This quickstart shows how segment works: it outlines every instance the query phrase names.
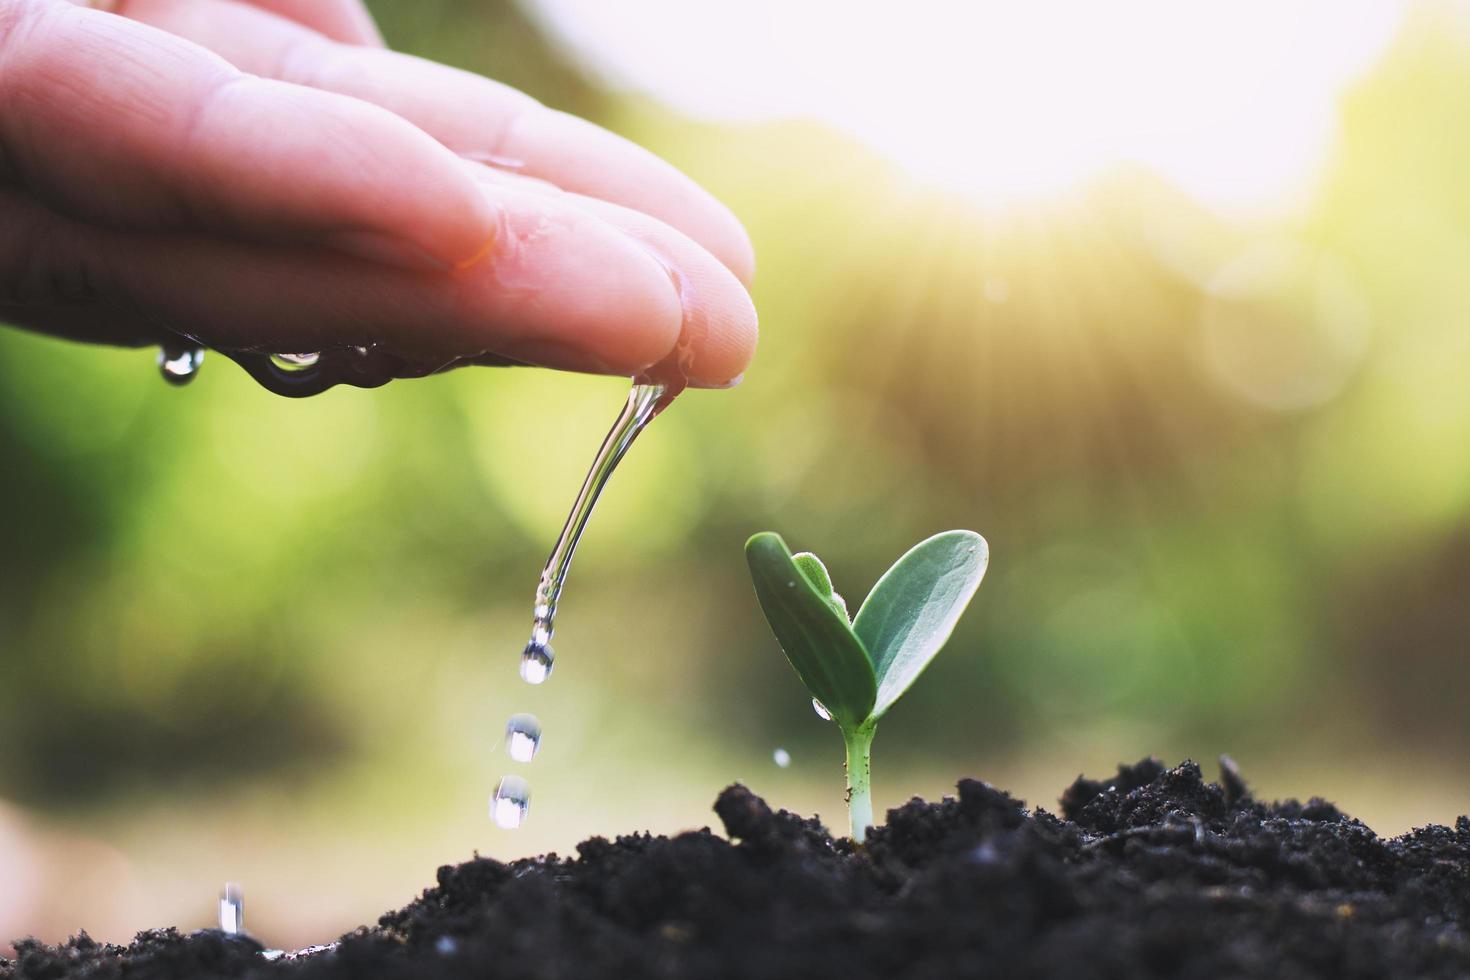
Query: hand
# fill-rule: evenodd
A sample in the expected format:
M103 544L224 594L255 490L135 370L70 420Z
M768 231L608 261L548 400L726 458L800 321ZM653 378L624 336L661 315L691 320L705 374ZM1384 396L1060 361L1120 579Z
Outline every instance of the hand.
M114 13L59 0L0 0L0 320L68 337L114 344L155 344L174 331L220 349L289 352L372 345L422 368L465 359L504 359L574 370L632 375L673 356L676 346L691 385L722 386L739 376L754 352L756 320L746 289L754 267L749 242L734 216L686 177L639 147L488 79L385 50L359 0L110 0Z

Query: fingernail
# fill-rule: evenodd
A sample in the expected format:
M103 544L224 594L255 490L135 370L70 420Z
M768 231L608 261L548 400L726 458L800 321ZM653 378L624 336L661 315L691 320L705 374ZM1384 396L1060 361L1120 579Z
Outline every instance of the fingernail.
M450 268L449 264L433 255L418 244L371 231L337 232L326 239L327 246L347 254L376 263L418 271L445 271ZM483 251L489 251L487 245Z

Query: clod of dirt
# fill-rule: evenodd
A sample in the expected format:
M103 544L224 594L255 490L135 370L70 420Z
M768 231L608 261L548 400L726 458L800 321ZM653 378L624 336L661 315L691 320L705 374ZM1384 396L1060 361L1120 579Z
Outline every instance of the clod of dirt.
M1385 840L1324 801L1255 802L1233 761L1221 758L1222 782L1207 782L1193 762L1169 769L1153 759L1122 767L1108 780L1079 779L1061 796L1061 817L1025 805L982 781L961 780L956 797L929 804L916 799L891 811L861 849L831 837L817 821L774 810L743 785L726 788L714 806L730 839L702 830L670 837L633 836L585 841L574 858L544 857L507 863L481 858L439 871L437 884L409 905L346 937L335 950L292 961L264 962L252 943L208 931L184 937L171 930L144 933L128 948L96 944L83 934L60 947L21 942L17 961L0 965L2 980L210 980L222 977L362 978L709 978L1045 978L1252 977L1293 978L1470 977L1470 818Z

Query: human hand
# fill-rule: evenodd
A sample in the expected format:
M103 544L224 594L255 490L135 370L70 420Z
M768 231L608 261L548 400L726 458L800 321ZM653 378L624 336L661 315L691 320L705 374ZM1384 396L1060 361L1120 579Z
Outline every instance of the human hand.
M114 13L56 0L0 0L0 320L76 339L127 345L154 344L176 332L223 350L290 352L373 345L415 375L459 361L512 361L630 376L676 356L690 384L721 387L737 378L753 355L757 320L746 291L754 262L744 230L727 210L675 169L622 139L487 79L385 49L359 0L109 0Z

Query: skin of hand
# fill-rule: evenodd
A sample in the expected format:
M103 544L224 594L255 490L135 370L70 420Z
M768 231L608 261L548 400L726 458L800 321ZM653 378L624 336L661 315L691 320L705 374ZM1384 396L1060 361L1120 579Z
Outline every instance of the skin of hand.
M0 0L0 321L88 342L149 345L177 332L219 349L288 352L372 345L416 367L505 360L579 371L634 375L675 358L690 385L719 388L736 382L754 353L758 323L747 289L755 266L749 240L731 213L683 174L635 145L486 78L387 50L360 0Z

